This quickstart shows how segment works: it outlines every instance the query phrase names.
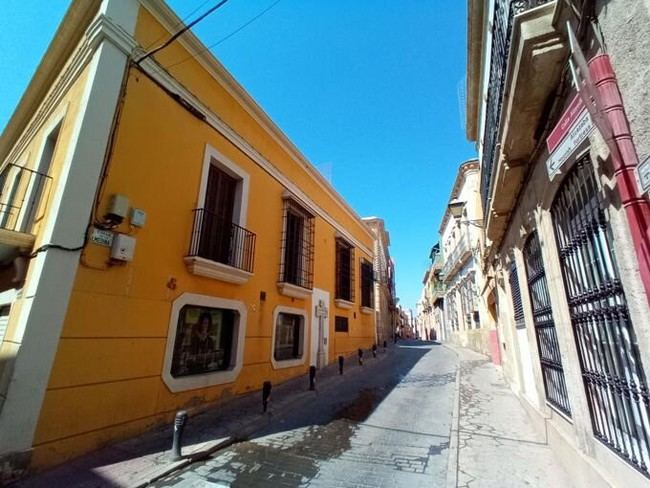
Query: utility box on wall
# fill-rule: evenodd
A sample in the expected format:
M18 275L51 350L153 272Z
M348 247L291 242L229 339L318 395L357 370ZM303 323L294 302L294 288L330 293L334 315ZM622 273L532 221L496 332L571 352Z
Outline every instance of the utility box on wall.
M117 233L114 236L110 255L112 259L120 261L132 261L133 259L136 241L134 237L124 234Z

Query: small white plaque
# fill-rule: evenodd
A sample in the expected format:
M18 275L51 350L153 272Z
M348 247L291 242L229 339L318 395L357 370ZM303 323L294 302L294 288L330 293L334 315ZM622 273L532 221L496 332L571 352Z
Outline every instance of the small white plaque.
M639 183L641 193L647 193L650 189L650 154L636 167L637 172L637 176Z
M91 241L99 245L107 247L111 247L112 245L114 232L100 229L93 227L90 237Z

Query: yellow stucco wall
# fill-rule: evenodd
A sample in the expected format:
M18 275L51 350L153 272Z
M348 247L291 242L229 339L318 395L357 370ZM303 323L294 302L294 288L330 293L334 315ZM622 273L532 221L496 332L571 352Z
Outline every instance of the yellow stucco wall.
M196 407L261 387L264 379L276 383L306 372L310 363L308 345L303 366L274 370L271 363L273 309L279 305L305 309L311 318L312 300L293 299L279 294L276 285L280 263L284 189L280 183L212 128L189 113L137 69L130 70L125 99L108 172L99 207L103 209L114 192L128 196L131 206L147 211L146 227L136 231L123 224L118 230L131 233L137 240L135 259L126 265L107 267L108 249L91 243L85 251L77 275L35 437L33 462L36 467L54 464L111 441L133 435L170 418L178 408ZM206 144L215 148L251 175L246 228L257 234L254 276L242 286L190 274L182 261L188 250L192 225L192 209L196 207ZM186 292L242 301L248 309L243 367L235 382L172 394L161 378L173 300ZM184 64L181 82L213 110L287 177L368 249L372 249L372 236L362 223L350 216L299 163L295 162L243 108L210 75L193 63ZM355 258L355 303L352 310L337 309L334 302L335 256L335 229L320 216L315 216L314 287L330 291L329 360L371 345L374 339L374 315L361 314L359 259L373 259L357 248ZM159 27L148 13L142 10L137 30L139 41L146 46L159 35ZM334 315L349 316L349 333L334 333ZM260 301L260 291L266 291L266 301ZM172 278L176 280L174 290L168 284ZM179 50L174 46L165 57Z

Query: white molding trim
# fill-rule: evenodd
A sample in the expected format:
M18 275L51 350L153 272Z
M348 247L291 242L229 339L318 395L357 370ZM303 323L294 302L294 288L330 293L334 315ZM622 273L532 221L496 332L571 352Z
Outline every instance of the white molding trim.
M196 275L215 279L226 282L240 285L247 283L254 274L225 264L214 261L197 256L185 256L184 261L189 272Z
M310 330L307 312L303 309L283 306L276 306L273 312L273 323L271 347L271 362L274 370L299 366L305 364L307 354L308 336L308 330ZM284 313L298 315L303 318L302 329L302 353L301 358L289 360L276 360L274 356L275 341L277 326L277 320L280 313Z
M204 155L203 167L199 192L197 203L197 208L204 208L205 198L210 165L217 166L242 182L237 187L235 202L234 215L236 219L236 224L242 227L246 227L247 217L247 211L250 192L250 175L238 165L224 155L210 144L206 144Z
M312 290L295 285L291 283L283 282L278 282L277 284L278 290L280 294L294 298L302 299L306 299L311 296Z
M350 301L342 299L335 299L335 304L338 308L350 310L354 307L354 303Z
M200 65L214 78L271 137L294 161L308 173L313 179L341 208L348 216L361 223L361 218L339 194L336 190L307 159L246 91L193 33L188 31L176 41L193 56ZM148 10L163 27L171 32L175 32L182 21L166 3L159 0L139 0L143 7Z
M360 308L361 313L368 315L375 313L375 309L363 306Z
M244 347L247 317L247 309L244 303L240 301L190 293L182 293L172 304L163 369L161 374L164 382L169 389L173 393L234 382L237 378L243 366ZM190 375L176 378L171 375L171 370L178 323L178 317L180 310L186 305L192 305L233 310L239 314L235 324L236 332L233 336L235 341L233 347L235 356L234 365L230 370L212 372L203 374Z

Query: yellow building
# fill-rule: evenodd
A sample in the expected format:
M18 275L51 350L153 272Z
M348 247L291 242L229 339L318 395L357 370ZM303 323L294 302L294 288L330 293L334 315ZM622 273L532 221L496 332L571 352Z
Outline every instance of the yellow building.
M366 225L197 39L189 31L164 50L138 63L149 47L157 45L177 31L180 20L161 0L86 0L73 2L0 141L0 261L8 263L0 277L0 325L0 403L0 458L16 468L49 466L170 420L178 408L198 408L259 387L265 379L278 383L374 343L374 310L360 306L372 291L372 280L360 279L372 273L373 237ZM175 61L192 58L172 68Z

